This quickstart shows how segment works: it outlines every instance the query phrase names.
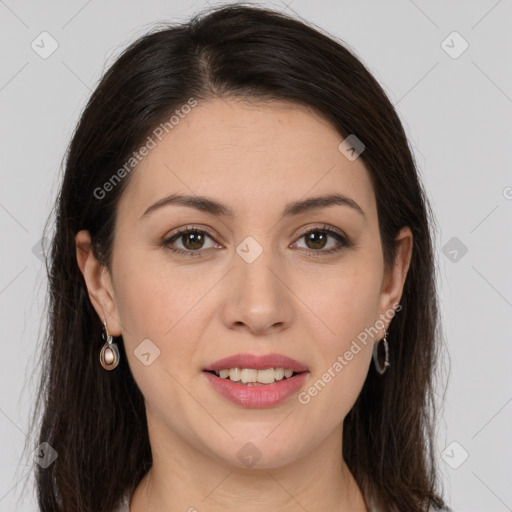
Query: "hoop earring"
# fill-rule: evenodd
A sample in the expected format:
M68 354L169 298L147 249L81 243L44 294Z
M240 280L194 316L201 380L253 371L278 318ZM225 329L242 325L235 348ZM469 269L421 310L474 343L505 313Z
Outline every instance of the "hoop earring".
M378 373L382 375L390 365L389 360L389 349L387 339L387 333L385 328L384 330L385 334L382 340L384 345L385 351L385 359L383 368L380 365L378 359L378 347L380 342L374 344L373 351L373 358L376 369Z
M113 343L113 337L108 332L107 326L105 320L103 328L102 338L105 342L100 352L100 362L103 368L108 371L112 370L118 366L120 360L120 356L118 348L116 343Z

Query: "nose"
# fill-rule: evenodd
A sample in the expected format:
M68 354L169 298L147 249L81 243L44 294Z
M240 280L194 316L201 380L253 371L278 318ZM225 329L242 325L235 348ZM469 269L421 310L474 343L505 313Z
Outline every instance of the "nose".
M222 312L223 321L228 328L256 335L264 335L278 332L289 327L293 314L293 294L290 288L289 280L284 265L279 262L277 255L272 253L271 248L264 248L253 240L240 244L234 257L233 270L229 272Z

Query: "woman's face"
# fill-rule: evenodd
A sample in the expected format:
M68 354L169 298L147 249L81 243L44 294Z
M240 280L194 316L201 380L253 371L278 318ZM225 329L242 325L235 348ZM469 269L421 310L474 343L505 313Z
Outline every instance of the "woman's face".
M98 312L114 335L122 334L131 371L145 399L151 442L178 442L218 461L241 467L258 458L259 467L277 467L301 458L328 440L341 441L342 422L356 400L368 373L373 344L382 338L401 295L410 257L410 231L404 230L403 253L392 272L385 273L375 200L369 174L361 158L349 159L337 148L343 139L324 119L288 103L245 103L218 99L197 105L149 151L133 174L118 206L111 275L105 273L96 287L88 277L89 292ZM302 365L300 375L271 384L249 385L230 381L207 372L219 360L240 354L258 356L271 354L289 357ZM254 361L236 357L220 367L258 368ZM261 367L293 368L293 362L261 359ZM335 194L349 199L327 204L310 200ZM187 201L170 201L159 207L150 208L169 196L188 196ZM259 373L262 379L282 376L279 371ZM195 231L177 235L178 228ZM376 326L373 337L364 331Z

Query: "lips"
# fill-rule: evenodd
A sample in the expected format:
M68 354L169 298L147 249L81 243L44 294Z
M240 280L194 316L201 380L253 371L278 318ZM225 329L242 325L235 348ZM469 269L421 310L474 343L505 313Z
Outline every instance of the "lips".
M278 381L272 384L254 385L247 385L218 377L208 371L204 371L203 374L213 389L221 396L239 407L256 409L276 407L284 403L296 393L304 386L309 376L309 372L301 372L289 378Z
M309 377L309 368L304 364L287 356L275 353L259 355L244 353L240 353L219 360L205 367L203 373L206 379L217 393L232 403L245 408L268 408L278 406L287 400L303 386ZM285 369L294 373L288 378L282 378L271 383L262 384L256 383L250 383L246 384L217 376L216 372L228 369L232 371L236 368L250 370Z
M306 365L284 355L274 353L261 355L257 355L248 353L240 353L219 360L205 367L203 371L219 371L224 369L237 368L244 368L260 370L264 370L270 368L281 368L290 369L297 373L307 372L309 369Z

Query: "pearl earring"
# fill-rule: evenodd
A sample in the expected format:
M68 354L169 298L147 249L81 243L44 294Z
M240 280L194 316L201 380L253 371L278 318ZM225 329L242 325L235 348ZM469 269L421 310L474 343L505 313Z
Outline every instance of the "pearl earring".
M103 368L108 371L112 370L118 366L120 360L120 356L119 351L117 344L112 341L113 337L108 332L106 321L105 320L103 327L102 339L105 341L100 353L100 362Z

